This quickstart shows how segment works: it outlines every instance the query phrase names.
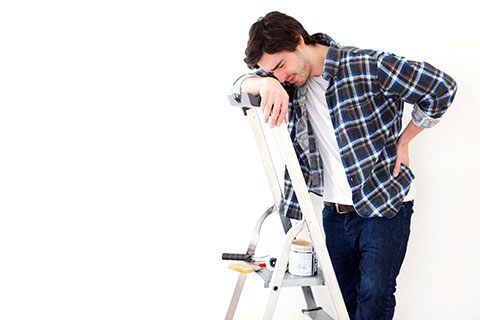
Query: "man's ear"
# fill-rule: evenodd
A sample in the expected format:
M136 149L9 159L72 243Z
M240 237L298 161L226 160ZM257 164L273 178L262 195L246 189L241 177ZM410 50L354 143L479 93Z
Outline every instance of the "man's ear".
M302 48L306 45L305 44L303 37L299 34L297 34L297 36L299 40L297 47L298 48Z

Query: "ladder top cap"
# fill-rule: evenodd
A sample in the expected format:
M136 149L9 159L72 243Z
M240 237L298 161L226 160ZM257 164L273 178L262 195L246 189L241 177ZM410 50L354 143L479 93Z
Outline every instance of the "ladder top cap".
M239 96L241 97L236 97L232 94L228 96L231 105L237 107L249 107L247 108L255 107L259 107L260 105L261 97L259 96L255 96L249 93L243 93Z

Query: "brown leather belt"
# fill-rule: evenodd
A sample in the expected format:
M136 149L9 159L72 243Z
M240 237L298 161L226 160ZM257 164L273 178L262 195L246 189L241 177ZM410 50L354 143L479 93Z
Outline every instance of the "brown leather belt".
M342 205L337 203L333 203L324 201L324 205L328 206L329 207L333 207L335 208L337 213L340 214L345 214L351 212L355 212L355 208L353 206L349 205Z

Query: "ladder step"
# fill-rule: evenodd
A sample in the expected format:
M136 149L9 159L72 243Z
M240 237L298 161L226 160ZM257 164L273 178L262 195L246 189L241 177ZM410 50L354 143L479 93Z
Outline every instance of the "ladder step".
M314 320L335 320L331 316L320 307L317 308L312 310L302 310L302 313Z
M318 269L316 275L307 277L303 276L296 276L289 273L285 272L284 278L281 287L294 287L298 286L302 287L313 286L324 286L325 284L324 278L322 273L320 269ZM264 288L268 288L272 277L273 272L265 268L262 269L251 274L256 275L256 278L263 283Z

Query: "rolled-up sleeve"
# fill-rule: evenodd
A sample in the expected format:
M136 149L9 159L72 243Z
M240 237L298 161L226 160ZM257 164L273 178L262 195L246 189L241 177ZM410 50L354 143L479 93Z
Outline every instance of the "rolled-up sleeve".
M248 78L253 77L259 76L262 77L271 76L271 74L269 74L263 70L262 69L258 69L257 71L245 74L239 77L234 83L231 90L231 94L235 97L233 98L239 99L241 95L241 86L244 80Z
M454 79L442 71L425 62L410 61L400 57L390 54L381 54L378 59L378 77L380 88L387 97L398 98L406 102L414 105L412 113L412 121L418 126L424 128L430 128L437 124L452 102L457 90L457 85Z
M254 73L249 73L244 75L243 75L236 80L235 81L232 87L231 92L235 99L236 97L236 99L240 98L241 94L241 86L244 80L251 77L256 76L256 74Z

